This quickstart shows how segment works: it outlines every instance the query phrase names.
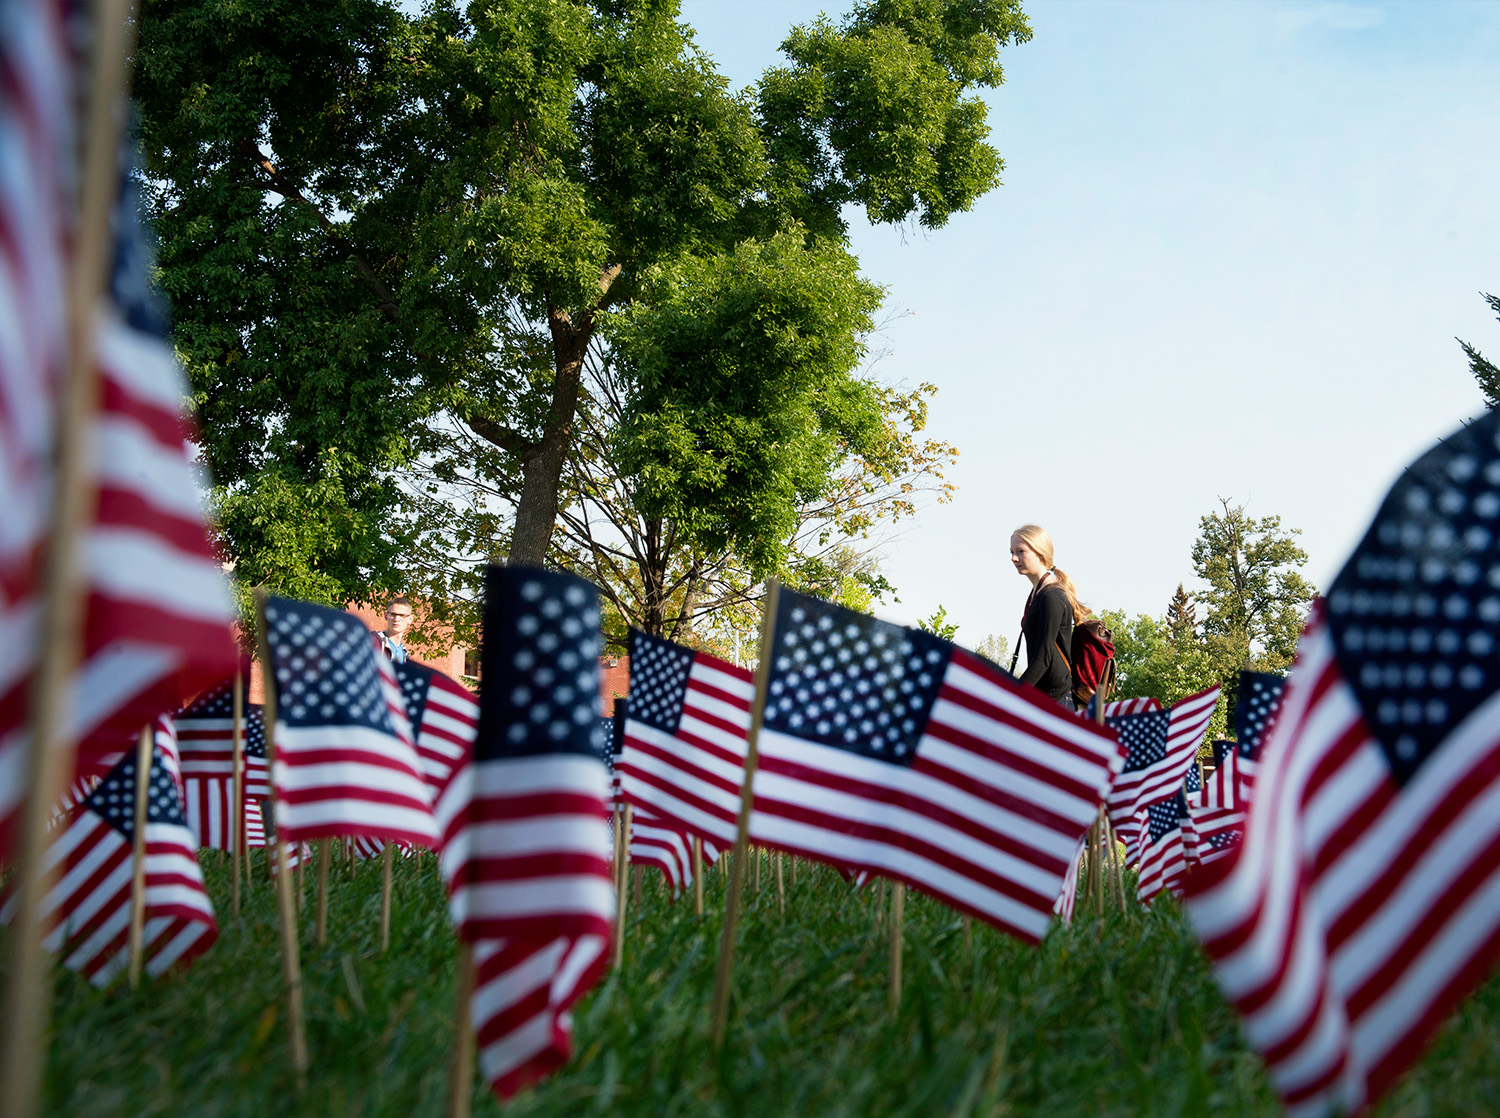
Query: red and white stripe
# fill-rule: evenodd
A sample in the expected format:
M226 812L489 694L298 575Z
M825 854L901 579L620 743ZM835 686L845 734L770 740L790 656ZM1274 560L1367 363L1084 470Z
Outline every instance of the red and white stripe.
M683 830L643 809L636 809L632 814L632 824L630 832L629 857L633 864L658 867L674 894L693 883L692 837Z
M955 647L910 768L764 729L760 734L749 837L755 842L854 869L863 869L903 881L1029 942L1038 942L1049 925L1069 867L1123 758L1116 735L1066 712L980 658Z
M1053 906L1053 911L1065 925L1071 924L1076 906L1077 887L1082 861L1087 843L1086 839L1080 841L1077 852L1067 871L1058 897Z
M496 1093L505 1099L567 1061L570 1048L570 1007L607 969L615 905L609 837L604 806L609 778L598 759L571 753L484 760L460 768L439 798L436 814L446 836L440 858L450 897L450 913L461 938L474 942L476 985L470 1008L477 1033L479 1068Z
M478 1064L482 1073L499 1097L508 1098L565 1064L570 1055L570 1008L608 969L609 936L590 934L577 936L560 936L547 941L509 940L480 940L474 944L476 979L470 1012L476 1024Z
M358 654L370 655L378 669L379 683L396 735L362 726L289 726L278 716L274 749L273 772L277 833L284 843L321 838L366 836L431 848L437 846L439 836L432 812L432 792L420 770L401 693L388 661L360 643Z
M539 928L556 929L558 934L610 936L615 904L608 830L603 805L607 779L603 765L595 758L572 754L542 755L481 761L467 769L463 781L472 783L472 799L466 811L455 812L455 825L443 850L443 864L449 879L450 909L454 924L464 939L513 938L552 939L534 934Z
M1235 808L1238 802L1237 789L1238 749L1232 745L1225 752L1221 762L1215 769L1205 784L1202 802L1202 808L1210 810Z
M185 781L185 804L187 821L200 849L232 850L233 837L230 831L233 795L232 782L228 780L187 777ZM260 800L246 795L243 802L246 848L265 846L265 829Z
M1249 1040L1264 1054L1272 1080L1293 1115L1357 1113L1379 1097L1419 1054L1448 1013L1490 970L1500 950L1500 695L1492 695L1457 726L1403 787L1392 781L1390 766L1341 673L1321 610L1315 608L1278 717L1263 749L1255 794L1239 848L1189 881L1188 913L1215 964L1220 982L1243 1016Z
M1198 750L1202 744L1220 696L1220 687L1216 685L1203 691L1180 700L1171 706L1167 745L1168 755L1175 756L1185 753L1189 759L1189 766L1195 763Z
M102 315L97 341L102 401L92 445L99 491L96 517L80 558L90 583L84 638L84 659L72 682L71 714L83 749L107 746L162 710L177 710L194 694L233 671L237 657L230 629L233 611L221 562L208 543L202 497L207 489L196 461L182 414L187 389L167 340L138 332L112 313Z
M698 652L689 671L681 722L675 735L635 720L627 716L623 749L616 763L623 799L640 810L677 824L681 830L730 845L736 840L755 678L749 670Z
M471 692L443 673L433 671L421 725L413 728L417 755L421 770L436 796L440 794L456 771L471 756L478 726L479 707Z
M1161 709L1160 702L1156 699L1148 696L1107 702L1105 706L1105 718L1147 712Z

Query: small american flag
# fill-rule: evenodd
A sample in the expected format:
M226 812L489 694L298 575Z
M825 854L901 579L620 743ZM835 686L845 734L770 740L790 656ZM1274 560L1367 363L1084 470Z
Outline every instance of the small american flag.
M150 287L151 253L138 212L136 184L124 173L113 225L113 273L95 330L100 402L90 430L95 517L84 529L77 560L85 591L81 657L64 703L67 736L79 743L80 774L102 775L101 753L113 753L159 710L171 708L233 664L230 597L222 569L208 542L200 500L203 490L181 416L186 389L167 340L164 307ZM0 677L0 862L7 861L27 781L28 702L36 660L45 544L52 496L56 412L67 354L64 319L70 226L75 71L64 6L45 0L20 0L0 6L0 166L8 169L0 185L0 486L6 505L0 533L0 647L7 649Z
M602 753L606 746L599 710L600 618L597 589L576 576L515 567L487 571L479 730L472 764L450 783L449 794L467 788L472 798L454 813L456 822L442 859L458 936L475 944L476 984L471 1006L481 1070L497 1095L505 1099L567 1061L571 1043L570 1007L606 970L615 906L605 806L608 784Z
M1280 709L1287 680L1281 676L1246 671L1242 673L1235 717L1237 744L1235 764L1236 800L1248 804L1253 794L1258 760L1263 745Z
M1144 814L1149 807L1170 798L1182 789L1217 702L1220 689L1216 686L1181 700L1166 711L1159 710L1107 718L1107 723L1116 728L1127 751L1125 767L1109 794L1109 814L1118 834L1131 848L1140 843Z
M27 789L28 700L32 682L40 623L44 555L52 495L56 405L67 357L65 317L73 123L68 109L74 101L62 6L48 0L0 4L0 167L8 171L0 185L0 273L5 313L0 315L0 493L4 493L5 515L0 518L0 645L7 653L0 675L0 865L10 860L14 829Z
M698 834L728 845L736 841L754 686L752 672L704 653L634 631L631 635L631 694L624 726L623 747L616 764L624 799L641 811L675 824L684 835Z
M1195 836L1190 812L1184 793L1180 791L1177 795L1156 803L1146 809L1147 820L1136 855L1139 862L1137 896L1141 903L1148 904L1164 890L1180 894L1184 876L1196 857Z
M265 601L266 641L276 689L277 706L273 768L277 838L288 843L324 837L365 836L434 847L439 839L432 811L432 796L415 752L401 694L388 662L374 653L363 625L349 613L272 596Z
M422 772L437 797L446 788L454 773L470 758L478 727L479 707L472 693L447 675L409 660L392 666L402 695Z
M654 867L660 870L670 889L674 893L692 884L692 851L691 836L679 828L639 807L633 813L630 835L630 861L644 867Z
M184 779L213 779L232 780L233 730L233 684L231 680L212 689L174 716ZM262 709L259 704L245 704L243 708L242 743L244 794L248 797L268 797L271 793L265 745Z
M1206 809L1235 808L1237 801L1236 760L1238 755L1236 743L1225 741L1215 741L1212 746L1216 766L1206 784L1201 805Z
M1107 724L1116 730L1125 753L1124 767L1109 792L1108 813L1117 833L1130 849L1139 841L1147 801L1156 802L1171 795L1175 788L1169 781L1170 776L1166 746L1170 715L1168 711L1158 710L1108 717ZM1183 776L1177 777L1179 787Z
M1167 746L1168 755L1174 757L1187 756L1187 768L1196 767L1197 752L1203 741L1220 696L1221 689L1217 684L1203 691L1180 700L1169 708L1170 715Z
M185 777L184 784L185 811L187 823L200 849L232 850L232 837L229 822L233 814L233 781L217 778ZM263 847L266 841L262 808L258 799L247 796L243 799L245 847Z
M1189 766L1183 788L1189 808L1196 808L1202 806L1205 788L1202 771L1198 764L1194 763Z
M1500 536L1500 417L1492 411L1455 433L1412 465L1387 495L1370 529L1312 616L1258 762L1243 840L1236 851L1189 881L1189 917L1216 965L1219 981L1244 1016L1247 1036L1266 1058L1272 1081L1294 1116L1361 1112L1376 1102L1420 1054L1446 1015L1488 974L1500 949L1500 744L1500 662L1494 633L1500 618Z
M121 760L75 809L67 826L56 831L43 862L57 877L42 906L46 948L62 957L64 965L85 975L96 986L105 986L128 964L137 762L134 751ZM147 786L144 955L146 973L156 976L195 957L210 946L218 935L214 915L194 853L195 845L183 814L179 788L168 754L156 744ZM0 906L0 921L14 918L14 903L8 895Z
M867 870L896 878L1032 943L1044 936L1071 861L1121 761L1115 735L1076 717L982 659L928 633L879 621L836 605L783 590L777 608L764 726L759 736L750 837L755 842L856 870Z

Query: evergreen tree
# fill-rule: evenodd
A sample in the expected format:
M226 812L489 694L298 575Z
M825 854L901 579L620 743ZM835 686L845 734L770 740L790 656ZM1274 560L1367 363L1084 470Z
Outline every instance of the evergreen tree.
M1469 360L1471 372L1484 394L1489 407L1493 408L1500 404L1500 368L1485 358L1476 347L1460 339L1454 339L1458 341ZM1500 297L1490 294L1481 294L1500 319Z
M1185 591L1184 584L1180 583L1168 607L1165 620L1170 640L1176 645L1184 648L1198 641L1196 614L1192 595Z

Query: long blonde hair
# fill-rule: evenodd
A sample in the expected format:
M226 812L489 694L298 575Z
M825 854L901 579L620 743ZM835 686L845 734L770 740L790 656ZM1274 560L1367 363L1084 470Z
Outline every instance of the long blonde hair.
M1026 524L1014 530L1013 535L1018 537L1038 556L1067 596L1073 612L1075 626L1091 616L1091 610L1080 602L1074 584L1068 575L1054 565L1054 545L1049 533L1039 525Z

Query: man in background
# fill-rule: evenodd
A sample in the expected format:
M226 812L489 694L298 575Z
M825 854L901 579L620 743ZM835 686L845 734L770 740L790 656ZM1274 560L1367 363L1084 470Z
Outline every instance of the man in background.
M397 596L390 601L384 615L386 628L373 634L379 641L381 649L388 658L396 663L404 663L409 658L402 639L404 634L409 628L413 619L413 604L406 596Z

